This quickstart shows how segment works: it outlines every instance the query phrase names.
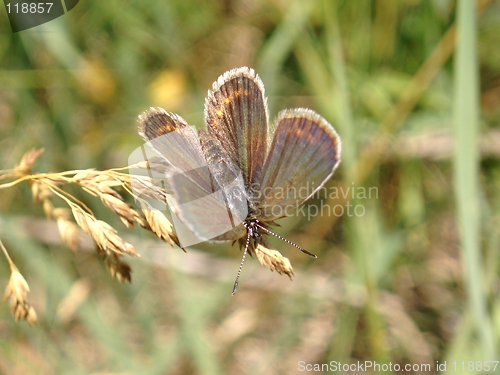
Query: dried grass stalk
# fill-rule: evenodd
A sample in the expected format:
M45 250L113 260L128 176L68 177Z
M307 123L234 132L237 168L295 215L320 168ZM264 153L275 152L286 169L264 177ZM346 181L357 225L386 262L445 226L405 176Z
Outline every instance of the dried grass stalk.
M290 262L288 258L284 257L281 253L274 248L263 238L259 244L258 244L254 250L257 258L261 264L267 266L271 271L275 271L281 274L287 274L292 281L294 274L293 269Z
M16 322L21 319L26 321L30 326L37 322L37 315L34 309L27 300L27 295L30 290L28 284L11 259L6 249L0 240L0 245L9 263L11 273L9 281L4 294L4 301L9 300L9 306L11 311L14 316Z
M126 253L133 256L139 256L139 253L135 250L134 246L120 238L115 229L105 222L96 219L91 215L87 213L80 207L76 205L72 205L71 208L75 220L82 230L93 238L99 248L105 251L110 250L120 255Z
M181 247L179 240L173 228L172 224L165 216L161 211L153 209L142 209L146 220L149 225L149 229L154 233L161 239L167 242L173 246L176 245L180 247L185 251L185 249Z
M43 147L40 149L33 149L25 153L22 158L19 164L15 166L14 171L22 175L26 175L30 173L36 161L39 157L44 151Z
M95 196L100 198L104 205L119 216L122 222L129 228L133 227L135 222L139 221L141 216L130 204L125 203L122 196L112 188L120 185L123 183L109 174L96 173L96 171L80 172L74 176L71 181L80 185L82 189Z
M109 272L120 281L130 281L131 267L120 260L120 256L126 254L134 256L140 256L133 245L123 240L112 226L102 220L97 220L86 206L76 198L62 189L64 185L73 184L79 186L86 192L96 197L100 198L105 207L116 213L124 224L128 227L133 227L137 223L142 227L153 232L161 239L173 245L180 246L179 240L170 221L159 210L144 210L144 213L125 202L123 197L114 188L123 187L132 197L141 200L145 197L166 202L166 192L163 187L155 185L150 177L130 175L123 173L118 169L99 171L90 169L82 171L70 171L58 173L46 173L35 174L31 172L33 165L44 150L31 150L24 155L21 161L14 169L2 177L17 177L18 179L0 186L0 188L7 188L15 185L23 181L29 182L35 203L43 205L45 216L56 219L61 241L74 251L80 247L81 233L79 227L95 241L99 253L103 259ZM64 200L70 208L55 208L52 201L55 196ZM14 280L19 286L19 290L23 290L23 283L14 271ZM136 168L149 168L147 162L132 166ZM20 302L15 306L19 306L21 317L23 304ZM137 187L145 193L137 196ZM25 315L34 314L26 307ZM73 214L76 224L70 219ZM9 295L13 295L12 287Z
M131 274L132 268L126 263L121 261L121 260L117 253L109 250L108 249L104 250L98 247L97 251L103 260L109 273L115 278L122 283L127 281L131 283Z
M40 204L53 195L48 186L42 182L38 180L33 180L31 183L31 188L33 199L36 204Z
M69 209L61 208L57 208L53 210L53 216L57 221L58 230L60 235L61 241L68 246L71 250L75 251L80 248L81 240L80 232L77 225L70 221L71 212Z

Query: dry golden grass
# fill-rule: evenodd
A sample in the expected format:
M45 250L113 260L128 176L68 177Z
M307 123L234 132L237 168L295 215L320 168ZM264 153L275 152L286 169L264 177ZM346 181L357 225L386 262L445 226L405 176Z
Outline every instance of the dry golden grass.
M261 264L266 266L270 269L279 273L288 275L291 280L294 275L293 269L290 262L288 258L285 257L271 245L267 241L263 241L258 244L254 250L257 258Z
M27 300L27 295L30 290L28 284L11 259L6 249L0 240L0 247L1 247L10 267L11 274L8 285L5 290L4 301L9 300L9 307L16 321L22 320L26 320L29 325L34 325L37 321L37 314Z
M97 219L93 213L85 204L62 188L66 185L78 186L85 192L99 198L104 206L116 214L127 228L133 228L137 224L173 246L179 243L172 224L159 210L145 209L139 211L125 201L115 188L122 188L134 198L131 186L131 179L137 179L136 184L143 186L147 190L151 185L146 181L141 181L141 177L130 176L117 170L96 171L98 170L69 171L58 173L33 173L32 169L38 157L43 153L43 149L33 150L26 153L14 169L1 171L0 180L12 179L12 181L0 184L0 189L11 188L23 182L30 183L34 203L42 206L45 214L48 218L56 220L61 241L73 251L79 250L82 231L90 236L95 243L97 252L101 257L110 274L120 282L131 281L132 268L121 260L123 255L140 256L132 244L122 239L115 228L107 222ZM23 319L32 324L36 322L36 313L26 299L30 287L10 258L2 243L2 248L11 268L11 278L5 292L5 299L10 298L10 308L16 320ZM68 207L56 207L53 202L58 198ZM155 197L162 196L159 192L152 189Z

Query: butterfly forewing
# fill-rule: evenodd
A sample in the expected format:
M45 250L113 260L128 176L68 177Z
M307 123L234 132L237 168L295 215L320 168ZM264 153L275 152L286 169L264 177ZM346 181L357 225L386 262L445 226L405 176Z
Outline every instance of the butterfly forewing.
M140 121L141 125L139 133L144 139L171 168L167 168L167 173L171 174L178 173L185 173L192 170L198 170L199 174L191 172L191 178L198 178L200 187L208 192L211 188L209 176L203 168L206 164L196 130L185 122L180 116L168 112L161 108L152 108L140 116ZM155 161L149 160L150 164Z
M215 235L221 234L233 228L239 223L233 224L227 213L227 205L222 192L217 190L214 180L206 161L196 130L190 126L180 117L158 108L154 108L140 116L141 126L140 133L152 147L168 165L161 181L155 181L159 185L164 185L168 187L168 202L171 210L185 226L184 238L186 246L194 240L192 236L194 233L196 239L202 241L210 239Z
M339 137L331 125L323 118L311 110L298 108L282 111L277 117L275 134L263 170L260 186L258 209L258 218L264 221L272 221L284 216L289 216L293 214L296 207L305 201L329 179L340 162L341 143Z
M267 152L267 141L268 123L267 106L262 82L252 69L244 67L225 72L214 84L205 102L205 119L209 133L220 145L232 160L242 171L244 180L247 186L258 180L262 169Z

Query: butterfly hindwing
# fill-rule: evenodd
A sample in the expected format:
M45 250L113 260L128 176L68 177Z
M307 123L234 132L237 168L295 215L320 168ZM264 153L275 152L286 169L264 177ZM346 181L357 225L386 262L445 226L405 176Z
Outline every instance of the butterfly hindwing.
M340 162L341 142L339 136L331 125L319 115L311 110L299 108L279 112L276 121L276 129L269 153L264 165L260 186L258 208L258 218L264 221L272 221L284 216L289 216L293 214L296 207L304 202L329 179Z

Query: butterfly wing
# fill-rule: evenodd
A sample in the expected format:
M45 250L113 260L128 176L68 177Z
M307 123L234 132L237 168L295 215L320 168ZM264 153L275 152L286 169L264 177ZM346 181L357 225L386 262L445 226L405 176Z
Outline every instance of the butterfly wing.
M224 241L235 241L240 239L246 237L247 233L246 228L242 225L244 224L239 225L233 229L223 234L218 236L211 239L211 241L215 242Z
M227 206L222 192L218 190L207 162L196 130L190 126L179 116L168 112L160 108L154 108L140 116L141 126L140 133L147 142L158 154L167 165L164 181L156 182L168 185L168 190L171 194L167 199L170 208L176 217L173 217L176 230L182 245L187 246L210 239L231 230L239 223L233 224L228 216Z
M299 108L280 112L276 120L276 129L269 153L264 165L260 186L258 208L258 218L264 221L272 221L293 214L294 209L313 195L332 175L340 162L341 150L341 141L333 127L324 119L312 110Z
M267 106L263 83L253 69L243 67L228 71L219 77L208 94L205 104L205 119L209 134L216 140L229 157L242 171L245 184L248 186L259 179L267 151L268 121Z
M203 130L199 134L202 147L208 167L213 177L216 190L222 192L225 201L228 209L228 213L234 226L241 224L246 218L248 214L248 198L242 172L233 162L226 151L220 147L219 143Z
M188 125L184 119L176 114L168 112L161 108L152 108L139 116L140 124L139 133L147 143L167 165L166 170L167 174L180 173L199 169L199 187L207 191L211 190L211 184L207 174L203 169L206 164L200 146L197 133L194 127ZM151 158L148 161L155 163Z

